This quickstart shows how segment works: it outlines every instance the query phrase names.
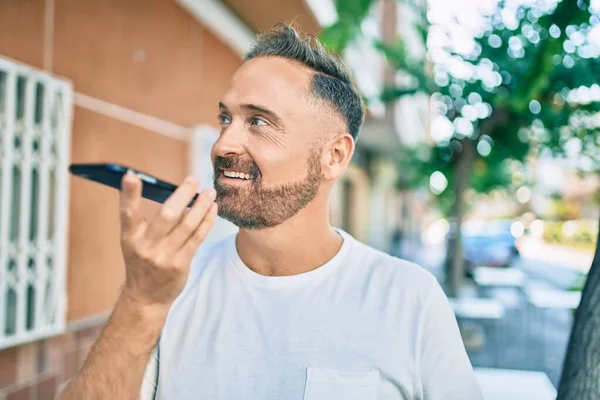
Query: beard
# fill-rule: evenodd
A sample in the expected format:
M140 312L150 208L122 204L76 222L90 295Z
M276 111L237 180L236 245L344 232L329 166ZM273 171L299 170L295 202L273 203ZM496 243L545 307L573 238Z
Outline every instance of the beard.
M282 184L272 187L264 187L258 166L252 161L245 161L235 158L216 157L215 164L214 184L217 194L216 201L219 207L218 215L242 229L263 229L277 226L295 215L314 199L318 191L322 177L320 161L321 153L317 148L312 148L307 161L307 175L303 180ZM248 172L252 176L247 184L242 187L223 184L223 174L220 168L244 172Z

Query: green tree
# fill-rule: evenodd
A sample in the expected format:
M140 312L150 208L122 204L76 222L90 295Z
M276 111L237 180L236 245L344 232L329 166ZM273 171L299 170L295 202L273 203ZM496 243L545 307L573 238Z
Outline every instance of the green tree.
M415 2L404 0L416 16L415 29L419 33L424 46L429 37L429 50L426 58L415 58L408 51L406 43L401 36L392 42L376 41L372 45L380 50L394 69L408 79L403 79L404 84L385 88L380 96L383 101L392 101L419 92L430 93L437 116L433 119L432 132L436 145L406 150L398 158L405 168L407 164L413 167L410 180L403 185L424 183L435 172L442 173L448 183L447 188L436 193L440 205L448 211L452 227L449 240L446 274L451 294L457 294L464 269L460 232L462 220L466 211L465 192L469 187L485 194L492 189L524 184L513 180L513 170L522 168L528 156L561 155L567 148L580 148L582 157L590 170L598 169L593 160L598 160L598 126L593 126L594 115L600 108L591 93L600 89L593 85L600 74L600 65L596 58L600 52L586 40L587 33L600 22L598 15L593 15L584 1L536 2L514 8L501 0L494 11L482 17L481 28L473 33L471 49L467 52L458 50L450 40L438 47L432 43L430 32L435 31L438 37L460 26L456 23L443 26L430 25L426 18L427 13ZM329 47L340 52L361 34L361 23L373 5L373 0L338 0L337 4L339 20L323 32L322 38Z

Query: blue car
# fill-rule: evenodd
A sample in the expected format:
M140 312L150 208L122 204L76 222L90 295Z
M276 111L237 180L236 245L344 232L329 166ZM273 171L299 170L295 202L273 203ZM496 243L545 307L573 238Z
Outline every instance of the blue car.
M461 237L464 254L466 275L470 276L475 267L480 266L507 267L511 265L515 258L519 256L519 252L517 246L517 239L522 234L522 230L518 222L507 220L498 220L496 221L469 221L464 224L461 233Z

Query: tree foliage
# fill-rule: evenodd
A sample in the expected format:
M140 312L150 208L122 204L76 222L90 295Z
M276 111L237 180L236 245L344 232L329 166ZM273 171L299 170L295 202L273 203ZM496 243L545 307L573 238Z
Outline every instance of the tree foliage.
M389 43L377 39L372 43L403 78L400 84L384 88L379 98L386 102L419 92L431 94L434 114L432 129L433 144L422 144L427 148L407 149L398 158L404 179L402 186L416 185L426 182L434 171L441 171L448 180L448 189L439 194L441 203L451 203L456 161L468 140L475 143L477 151L469 179L469 186L480 192L487 192L498 187L507 188L513 184L512 172L530 156L561 155L567 153L572 157L579 151L580 165L590 171L598 171L600 156L599 134L600 88L597 83L600 74L599 49L587 39L591 29L600 29L600 17L592 13L586 1L565 1L558 2L537 0L514 7L514 2L499 1L492 13L482 14L481 28L474 32L470 52L461 51L448 39L441 46L433 42L431 32L435 30L436 37L444 36L459 25L458 20L441 26L427 20L427 11L406 0L414 15L414 27L423 45L429 44L427 56L419 58L410 53L405 38L399 37ZM332 49L341 52L361 35L361 21L367 16L375 2L371 0L340 0L336 3L340 20L324 31L322 38Z

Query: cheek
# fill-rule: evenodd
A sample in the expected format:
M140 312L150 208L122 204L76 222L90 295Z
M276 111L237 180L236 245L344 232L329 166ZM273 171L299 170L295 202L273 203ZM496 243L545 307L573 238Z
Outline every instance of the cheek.
M263 152L257 155L254 159L260 170L262 175L263 182L267 184L274 184L299 180L304 179L307 173L307 162L308 154L291 154L286 151L279 154L272 154L268 152Z

